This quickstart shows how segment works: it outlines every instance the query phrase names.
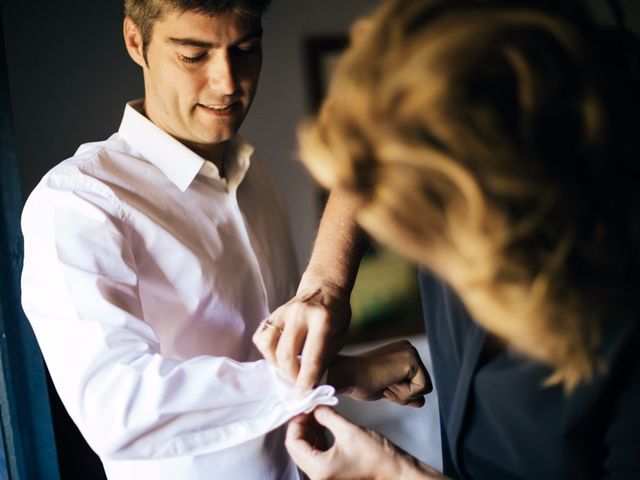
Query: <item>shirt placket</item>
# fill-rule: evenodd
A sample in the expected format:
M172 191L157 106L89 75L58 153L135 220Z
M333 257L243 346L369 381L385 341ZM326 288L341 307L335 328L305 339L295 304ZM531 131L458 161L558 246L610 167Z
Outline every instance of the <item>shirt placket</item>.
M252 245L247 225L237 200L237 185L228 185L228 199L232 217L236 226L241 241L246 252L246 257L248 258L258 283L262 299L263 311L265 317L270 315L267 290L259 260Z

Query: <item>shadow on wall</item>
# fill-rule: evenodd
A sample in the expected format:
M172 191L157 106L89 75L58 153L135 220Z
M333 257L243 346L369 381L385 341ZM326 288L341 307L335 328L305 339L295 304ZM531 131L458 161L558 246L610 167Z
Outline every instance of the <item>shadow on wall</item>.
M43 175L54 165L72 155L81 143L104 139L117 130L126 100L143 96L142 82L138 69L128 57L122 39L122 2L110 0L79 2L71 0L18 2L7 0L1 0L5 33L12 104L23 191L25 198Z

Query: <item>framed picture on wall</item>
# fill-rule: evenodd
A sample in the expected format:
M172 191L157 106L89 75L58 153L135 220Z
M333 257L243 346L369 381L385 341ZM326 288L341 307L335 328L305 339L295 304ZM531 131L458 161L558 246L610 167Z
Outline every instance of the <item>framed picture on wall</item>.
M351 343L370 341L422 333L424 329L422 320L416 267L397 255L377 245L373 245L362 261L351 297L353 315L348 340ZM329 83L336 64L349 42L348 35L309 36L304 43L304 48L309 111L313 114L317 112L328 90ZM327 193L318 186L318 215L320 216L327 199Z
M327 90L332 73L339 58L348 45L349 39L347 35L339 34L333 35L315 36L307 37L304 42L306 72L306 79L309 94L308 97L309 108L311 112L317 112L320 105L327 92Z

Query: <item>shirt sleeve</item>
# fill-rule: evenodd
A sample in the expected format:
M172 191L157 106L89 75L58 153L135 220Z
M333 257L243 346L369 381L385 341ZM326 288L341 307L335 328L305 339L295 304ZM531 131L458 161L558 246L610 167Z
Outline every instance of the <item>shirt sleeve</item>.
M241 363L225 357L201 356L184 361L163 357L158 339L150 325L143 320L136 265L123 214L113 193L97 181L85 178L70 180L63 175L47 177L32 193L23 211L22 226L25 242L25 255L22 279L22 301L25 312L31 323L57 390L70 415L90 445L104 460L145 459L204 454L234 446L267 433L297 414L311 410L319 404L336 404L334 389L324 384L301 398L295 395L292 385L275 366L265 361Z

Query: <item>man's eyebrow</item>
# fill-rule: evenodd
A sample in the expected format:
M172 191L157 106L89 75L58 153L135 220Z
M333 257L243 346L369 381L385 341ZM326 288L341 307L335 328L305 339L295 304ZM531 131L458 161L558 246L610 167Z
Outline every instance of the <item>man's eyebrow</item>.
M172 37L168 40L174 44L184 46L192 46L196 47L209 49L213 47L213 44L211 43L189 38L176 38Z
M169 40L172 44L183 46L191 46L206 49L210 49L216 47L217 45L213 43L195 39L191 38L180 38L170 37ZM262 28L258 28L239 38L234 41L231 46L237 45L245 42L262 38L263 31Z

